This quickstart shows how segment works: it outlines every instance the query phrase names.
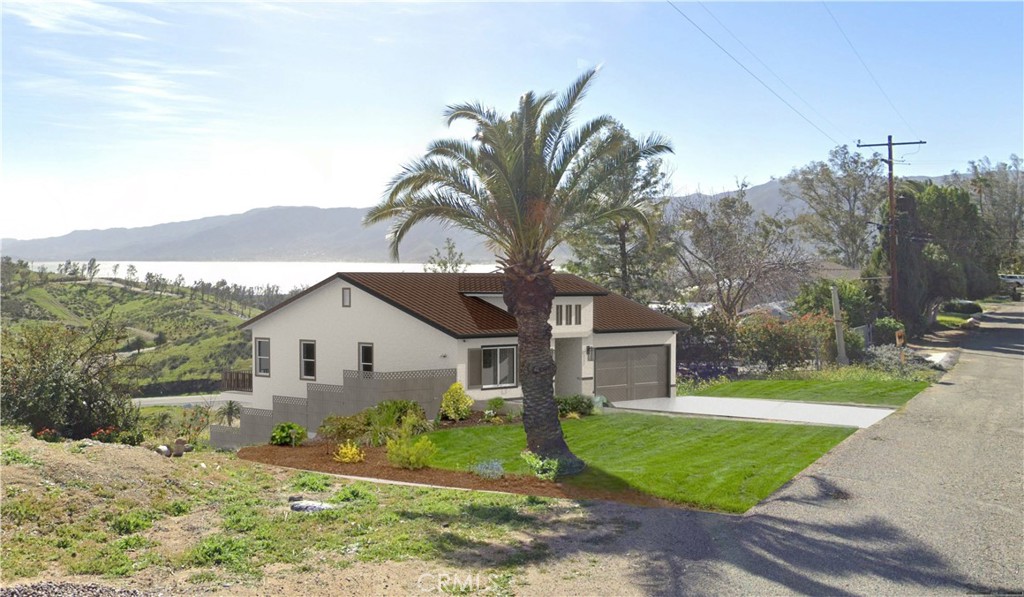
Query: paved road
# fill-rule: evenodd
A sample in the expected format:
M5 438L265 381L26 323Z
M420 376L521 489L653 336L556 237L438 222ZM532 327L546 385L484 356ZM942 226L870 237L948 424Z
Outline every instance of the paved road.
M232 400L242 403L247 403L250 399L248 395L241 395L233 393L218 393L216 394L204 394L177 396L170 396L146 398L140 398L132 399L133 403L141 407L148 406L219 406L228 400Z
M627 575L630 588L649 594L740 595L812 594L816 595L945 594L1017 592L1024 590L1024 308L1017 302L985 317L981 329L969 335L956 368L896 413L868 429L860 430L787 486L742 517L657 509L641 510L611 505L591 505L606 521L626 520L636 528L604 547L577 545L568 537L552 550L565 557L573 549L610 556L603 573L610 576Z

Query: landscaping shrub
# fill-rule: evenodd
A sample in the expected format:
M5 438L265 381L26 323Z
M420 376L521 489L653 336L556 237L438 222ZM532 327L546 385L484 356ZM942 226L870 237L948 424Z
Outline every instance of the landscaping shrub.
M275 426L271 434L270 443L274 445L287 446L296 446L302 443L307 437L307 432L305 428L298 424L293 422L284 422Z
M832 305L831 286L836 286L844 319L850 327L858 327L867 324L875 310L875 306L868 294L865 284L858 280L834 280L820 279L814 282L802 284L798 295L794 301L795 310L800 314L832 313Z
M505 472L501 461L495 459L491 459L477 463L471 467L471 472L485 479L492 479L490 480L501 478L504 476Z
M0 401L3 405L3 422L23 424L38 432L46 427L69 439L84 439L99 428L113 427L123 430L133 430L138 426L139 412L130 399L135 387L133 365L126 359L110 358L124 338L124 329L107 318L97 322L89 329L71 328L54 324L31 324L15 327L4 325L0 342L3 347L0 366Z
M966 300L953 300L945 303L941 306L941 311L953 313L958 313L968 315L972 315L983 311L982 307L977 302Z
M896 341L895 338L896 331L905 331L905 325L898 320L888 317L884 317L876 320L874 324L873 335L873 343L876 345L883 345L887 344L894 345Z
M500 414L503 409L505 405L505 399L500 397L496 397L487 401L487 410L493 411L496 414Z
M333 441L341 442L351 440L360 440L366 433L368 428L364 412L349 416L333 415L326 417L321 423L317 431L317 437Z
M592 415L594 406L593 397L588 395L574 394L576 395L558 396L555 399L558 408L559 416L565 417L570 413L577 413L583 416Z
M48 428L44 428L36 432L35 437L40 440L50 443L54 443L62 441L63 439L59 432Z
M889 374L900 379L917 380L927 380L934 376L934 372L929 361L910 352L893 345L872 346L866 350L865 365L871 369Z
M457 421L464 419L469 415L473 404L473 400L465 391L460 382L456 382L451 385L447 391L443 394L440 409L441 414L446 418L450 420Z
M210 419L210 408L206 406L195 406L183 409L178 435L183 438L189 443L195 444L205 430L209 427Z
M559 472L560 464L557 459L550 459L544 458L528 450L525 450L520 453L521 458L525 461L535 476L543 480L554 481L557 477Z
M759 364L769 372L785 367L794 367L804 363L807 359L808 353L801 344L801 337L796 333L797 327L788 327L778 320L764 314L756 314L747 318L737 328L737 341L739 352L749 365Z
M333 456L334 461L345 463L350 463L363 462L365 459L365 453L356 443L349 439L339 445Z
M363 437L363 442L373 446L378 446L386 444L387 440L398 437L404 427L408 424L411 434L415 435L431 429L431 423L426 420L424 411L417 403L410 401L385 401L372 408L368 409L363 413L366 423L366 431Z
M428 437L423 436L413 441L416 435L416 419L408 418L402 424L397 436L387 439L387 459L393 466L410 469L419 469L425 467L438 450Z
M718 377L706 379L682 378L677 378L677 395L682 396L699 394L700 391L706 390L719 385L730 383L730 379L724 375Z
M115 443L119 432L115 426L107 426L94 431L90 436L93 440L105 443Z
M704 379L734 373L733 361L736 356L736 325L715 311L696 318L689 310L677 318L691 327L677 336L677 372L681 377Z

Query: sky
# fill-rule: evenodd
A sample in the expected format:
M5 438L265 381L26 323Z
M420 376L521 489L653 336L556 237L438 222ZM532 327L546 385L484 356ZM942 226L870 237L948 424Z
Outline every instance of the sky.
M835 145L925 140L927 144L896 147L896 175L944 175L986 155L995 163L1024 152L1024 2L886 2L676 2L562 3L122 2L2 2L2 153L0 237L26 239L59 236L74 230L145 226L276 206L365 207L378 203L389 180L437 138L471 136L464 124L449 128L441 118L446 105L475 100L509 114L524 91L561 91L586 69L601 66L578 118L609 114L637 135L657 132L671 139L675 152L665 160L675 194L725 191L744 179L754 186L826 157Z

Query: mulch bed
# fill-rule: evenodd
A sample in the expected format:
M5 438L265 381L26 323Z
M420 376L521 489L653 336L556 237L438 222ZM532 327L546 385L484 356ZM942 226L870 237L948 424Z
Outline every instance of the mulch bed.
M362 477L371 481L379 479L426 484L446 487L493 491L558 498L606 500L651 507L682 507L677 504L634 490L613 491L579 487L562 482L548 482L532 476L507 474L499 479L485 479L470 472L428 468L411 470L394 467L387 460L385 447L365 447L365 461L358 463L340 463L333 459L336 443L314 440L297 447L266 445L245 447L239 450L238 458L271 465L335 474Z

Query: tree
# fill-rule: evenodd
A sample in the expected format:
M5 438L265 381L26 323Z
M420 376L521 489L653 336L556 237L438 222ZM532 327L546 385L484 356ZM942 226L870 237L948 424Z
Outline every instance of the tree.
M555 291L552 279L551 254L562 242L599 221L633 217L647 226L646 216L637 202L600 197L596 191L610 173L603 167L605 157L628 150L619 136L606 134L615 121L604 115L573 128L574 115L596 72L585 72L563 94L522 94L517 109L508 117L477 103L455 104L446 109L447 122L468 121L477 127L473 140L448 139L431 142L425 156L407 165L390 183L386 198L366 215L365 224L392 221L389 234L392 255L397 258L399 244L411 228L423 220L438 220L484 236L504 271L503 296L510 313L517 320L520 380L524 398L523 422L529 450L543 457L558 459L565 474L578 473L586 465L570 451L564 440L553 395L554 361L550 352L551 328L548 323ZM645 159L671 150L667 141L654 135L639 142L633 153Z
M969 172L966 176L954 171L952 175L952 183L971 193L981 216L993 232L991 240L1000 261L1000 269L1007 271L1016 271L1024 266L1024 179L1021 174L1022 159L1016 155L1011 155L1008 162L1000 162L993 166L987 157L969 163Z
M429 258L426 264L424 264L424 271L436 273L461 273L466 270L467 265L462 253L457 251L453 241L450 237L445 239L444 250L444 254L442 254L440 249L436 248L433 256Z
M98 274L100 267L98 263L95 258L90 258L87 264L85 271L87 277L90 284L94 281L95 276Z
M225 422L227 426L232 426L235 420L240 419L242 407L240 402L229 400L216 410L216 420L219 422Z
M828 258L837 260L846 267L859 268L865 264L872 251L871 221L877 217L879 207L885 202L886 192L881 160L877 154L867 158L852 152L844 145L830 150L828 163L814 162L793 171L782 179L781 193L788 200L799 200L811 211L797 218L797 223L806 237L815 244L820 254Z
M138 409L132 405L130 398L135 388L132 361L112 356L125 339L124 329L107 318L86 329L71 328L53 324L37 324L3 329L2 378L0 385L5 421L29 425L35 432L45 427L58 431L62 436L76 439L86 437L99 428L113 426L123 431L134 430L138 422Z
M136 280L137 272L137 268L133 264L129 264L126 270L126 280L129 285L133 285Z
M675 250L678 263L688 281L728 319L733 320L752 298L772 299L793 286L806 275L810 259L794 240L790 222L765 215L755 216L753 209L745 199L746 184L742 183L736 193L716 199L697 197L678 207L673 218L676 235Z
M660 158L638 159L616 164L610 163L603 165L613 172L596 191L599 195L609 200L632 201L642 205L646 212L648 222L655 231L650 236L640 222L625 218L618 218L605 222L567 240L575 255L566 265L566 270L583 277L641 303L670 302L676 298L676 287L671 278L673 255L670 229L664 223L668 186ZM635 147L637 143L620 124L608 133L620 136L628 146ZM614 160L617 156L611 156L605 160Z
M876 308L864 284L858 280L837 280L819 279L813 282L808 282L801 285L799 293L794 302L796 311L802 315L821 313L832 315L832 302L831 287L835 285L839 297L841 309L850 327L859 327L865 325L874 319Z

